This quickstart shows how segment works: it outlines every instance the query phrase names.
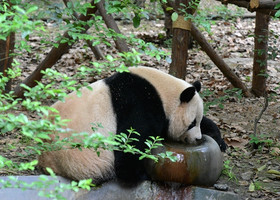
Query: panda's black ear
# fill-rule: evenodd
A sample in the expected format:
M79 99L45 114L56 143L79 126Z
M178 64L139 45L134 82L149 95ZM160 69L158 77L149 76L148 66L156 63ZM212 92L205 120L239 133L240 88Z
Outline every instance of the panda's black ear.
M200 81L196 80L198 81L196 81L193 83L192 84L195 88L197 92L200 92L201 88L201 85Z
M192 99L195 94L196 89L194 88L196 87L190 87L186 89L181 93L180 98L181 103L185 102L186 103L187 103Z

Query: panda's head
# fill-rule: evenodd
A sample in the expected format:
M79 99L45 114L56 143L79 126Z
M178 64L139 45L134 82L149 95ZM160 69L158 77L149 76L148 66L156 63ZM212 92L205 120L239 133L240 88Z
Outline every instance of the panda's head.
M202 139L202 133L201 135L200 125L203 115L203 103L201 98L198 93L201 88L200 82L196 81L189 87L188 87L181 92L179 99L174 108L169 122L169 136L172 140L185 142L195 144Z

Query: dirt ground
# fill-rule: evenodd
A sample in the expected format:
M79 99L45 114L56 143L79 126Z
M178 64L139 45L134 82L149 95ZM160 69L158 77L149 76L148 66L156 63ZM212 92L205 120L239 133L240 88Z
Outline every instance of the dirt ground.
M205 107L207 107L207 111L206 115L217 123L229 147L224 155L225 164L223 173L217 183L223 186L228 186L228 190L237 193L244 199L280 199L280 119L280 91L279 87L280 79L280 56L279 51L280 41L271 35L269 45L278 47L278 55L275 60L269 61L268 70L269 77L267 83L270 97L268 107L263 114L257 125L257 134L265 137L258 140L261 145L254 149L251 144L254 127L254 120L258 116L264 105L264 98L245 98L236 94L231 94L232 87L216 66L212 63L206 54L194 43L194 47L189 52L189 65L187 70L188 74L186 80L190 82L197 80L202 81ZM254 19L243 19L237 18L236 21L227 22L223 20L217 20L212 26L212 34L204 33L205 37L211 40L211 44L220 56L225 59L234 72L244 81L249 88L251 87L252 63L254 40L249 36L253 34L254 28ZM54 67L56 70L72 75L80 65L85 64L94 59L93 53L89 50L82 49L82 42L76 45L66 54L62 58ZM169 47L161 42L158 38L159 33L164 34L163 25L163 20L143 22L139 29L133 29L131 24L126 25L119 23L121 30L126 33L132 32L145 40L157 41L157 45L165 51L170 51ZM34 159L34 157L19 157L18 153L24 153L24 144L20 135L13 133L9 133L4 135L0 135L0 154L11 159L16 162L21 162ZM39 45L39 38L31 37L30 40L34 51L38 53L35 60L34 54L30 54L18 57L18 60L23 63L23 76L17 82L22 80L32 72L48 52L49 48L41 49ZM159 61L147 57L143 57L144 65L159 68L167 72L169 64L166 60ZM276 33L280 32L279 21L271 20L270 25L270 29ZM101 45L102 52L112 54L117 51L113 48L109 49ZM107 73L100 76L89 77L89 80L95 80L107 77ZM0 172L1 175L11 175L16 173L12 171L5 170ZM21 172L24 174L36 174L39 172L35 171ZM10 144L14 144L16 148L9 148ZM15 111L19 113L24 111Z

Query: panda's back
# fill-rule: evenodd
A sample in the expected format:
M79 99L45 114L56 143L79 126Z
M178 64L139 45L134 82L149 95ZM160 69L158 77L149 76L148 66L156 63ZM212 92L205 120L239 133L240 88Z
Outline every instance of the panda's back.
M73 129L73 131L78 132L86 132L91 133L93 124L101 123L104 128L100 128L98 131L103 134L107 136L109 132L114 133L116 132L116 119L111 102L111 98L110 91L104 80L100 80L89 85L92 89L85 88L85 87L81 89L81 95L79 98L76 93L77 92L73 92L68 95L64 102L58 101L52 106L57 109L62 119L67 119L71 120L68 123L67 128ZM65 133L65 138L67 135Z
M157 91L154 86L145 79L141 77L136 74L123 72L125 73L117 73L110 77L104 80L108 86L110 91L112 107L116 116L117 124L117 133L124 132L131 127L135 129L140 132L145 127L154 126L159 125L158 130L161 134L163 126L166 126L166 117L161 99ZM151 137L154 133L150 133ZM156 132L154 135L158 135Z

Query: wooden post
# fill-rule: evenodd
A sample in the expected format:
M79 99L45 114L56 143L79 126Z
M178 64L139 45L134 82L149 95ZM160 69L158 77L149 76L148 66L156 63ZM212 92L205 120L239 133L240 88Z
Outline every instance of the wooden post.
M189 29L178 26L174 27L174 21L173 23L173 29L172 50L172 57L171 55L172 61L169 71L170 74L182 79L185 79L186 73L187 64L188 56L188 43L190 35L190 27ZM180 5L182 4L186 5L188 7L190 2L193 0L175 0L175 6L174 10L179 14L179 17L177 20L182 20L184 16L183 17L183 13L179 12L179 9L183 9L184 8ZM190 9L186 9L187 13L192 14L194 10ZM182 15L181 17L180 15L181 13Z
M242 7L247 9L248 11L253 12L255 11L272 16L276 16L275 15L277 11L275 8L276 5L280 3L280 0L252 0L254 1L246 0L217 0L224 4L233 4L239 7Z
M173 12L169 9L166 8L173 8L175 7L174 3L176 3L170 0L166 0L168 1L165 3L161 2L161 6L164 12L165 17L164 18L164 26L166 33L166 38L169 39L172 37L172 23L171 16Z
M9 70L7 69L11 68L13 60L13 56L10 55L14 52L15 37L15 33L13 32L5 39L7 40L0 40L0 72L2 72L4 77L8 76L7 75L6 70ZM9 92L11 89L12 80L9 80L6 84L5 88L5 92Z
M12 67L13 58L12 54L14 53L15 39L15 32L11 32L6 38L6 40L0 40L0 71L4 77L7 77L7 70ZM6 84L4 89L5 91L3 92L10 92L12 83L12 82L11 78ZM6 1L9 5L9 9L11 8L12 4L10 0ZM10 16L7 20L11 20ZM2 11L0 14L1 14L4 12Z
M257 96L262 96L265 94L266 90L267 68L267 62L268 40L268 33L269 19L270 19L269 15L266 15L259 12L256 12L255 34L255 45L254 50L255 48L254 57L253 68L252 89L252 93L256 95Z
M112 29L117 33L121 33L112 15L108 14L104 7L105 2L104 0L100 0L96 5L100 14L102 17L107 27ZM116 46L117 49L121 52L128 52L129 50L129 49L125 40L121 38L118 38L114 39Z

